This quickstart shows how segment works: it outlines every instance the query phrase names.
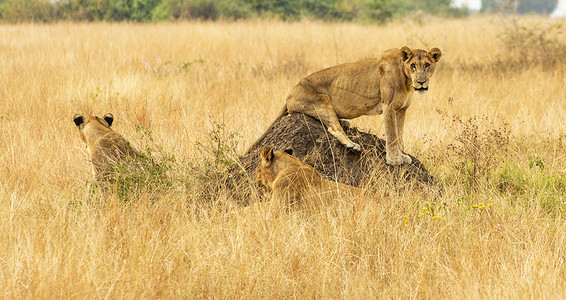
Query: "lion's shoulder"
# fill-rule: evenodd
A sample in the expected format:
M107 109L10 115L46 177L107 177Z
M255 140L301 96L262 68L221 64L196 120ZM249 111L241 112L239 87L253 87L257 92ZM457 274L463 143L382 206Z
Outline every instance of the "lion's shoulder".
M401 50L399 49L390 49L386 51L379 57L378 62L378 64L377 62L379 68L385 71L400 70L403 68L403 63ZM397 72L393 73L397 75Z

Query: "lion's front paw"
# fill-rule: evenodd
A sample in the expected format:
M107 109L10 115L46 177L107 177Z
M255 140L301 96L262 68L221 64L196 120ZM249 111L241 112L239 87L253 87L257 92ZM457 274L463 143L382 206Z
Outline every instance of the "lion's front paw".
M348 150L356 151L357 152L361 152L361 150L362 150L360 145L356 143L352 143L351 145L346 146Z
M403 158L400 156L396 156L398 157L387 157L386 159L386 163L389 165L395 166L403 164L404 162Z
M401 158L402 156L403 163L410 164L412 161L411 157L405 154L401 154Z

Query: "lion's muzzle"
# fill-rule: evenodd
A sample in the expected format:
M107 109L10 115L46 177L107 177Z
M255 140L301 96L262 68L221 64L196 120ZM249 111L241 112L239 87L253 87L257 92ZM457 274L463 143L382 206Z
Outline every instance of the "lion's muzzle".
M413 86L414 90L420 93L424 93L428 91L428 76L425 75L427 74L421 73L418 74L417 73L413 81Z

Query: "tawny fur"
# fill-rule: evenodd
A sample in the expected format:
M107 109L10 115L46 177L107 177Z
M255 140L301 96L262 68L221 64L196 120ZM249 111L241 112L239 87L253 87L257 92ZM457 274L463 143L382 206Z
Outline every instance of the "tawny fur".
M259 186L267 189L272 195L271 201L282 207L290 208L293 207L316 207L322 202L334 200L341 194L350 196L362 194L362 190L358 188L337 182L327 180L322 178L319 172L311 166L306 164L290 154L290 150L280 151L274 151L271 147L267 146L262 149L261 156L261 162L259 167L256 181Z
M361 146L351 141L344 132L340 124L340 119L351 119L366 115L374 115L385 114L386 148L386 162L391 165L398 165L411 162L411 158L403 152L403 135L405 112L410 105L414 91L425 93L428 89L430 79L441 56L441 51L437 48L433 48L428 51L417 49L410 50L407 46L400 49L393 49L386 51L379 59L371 59L334 66L314 73L302 79L291 91L286 100L286 104L282 109L274 122L285 115L293 113L303 113L319 119L328 128L329 132L348 148L357 151L361 151ZM250 148L254 147L266 136L265 132Z
M131 146L129 142L111 128L113 117L110 113L101 118L96 116L89 116L85 117L81 115L77 114L72 118L79 131L82 140L86 143L89 154L90 161L92 162L94 174L97 181L109 181L114 175L113 168L117 162L124 162L129 159L133 159L139 156L138 151Z

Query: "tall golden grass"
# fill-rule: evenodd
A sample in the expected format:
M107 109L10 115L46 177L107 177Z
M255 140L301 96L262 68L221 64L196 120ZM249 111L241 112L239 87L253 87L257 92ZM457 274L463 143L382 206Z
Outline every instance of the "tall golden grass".
M310 22L244 21L238 22L154 24L25 24L0 26L0 296L4 298L361 298L564 298L566 287L566 228L563 211L566 199L565 148L566 85L564 65L542 66L530 61L504 60L517 54L505 45L506 18L485 17L462 20L425 20L421 23L409 21L380 26ZM224 124L239 143L235 153L242 153L271 122L292 86L304 75L335 64L377 56L384 50L405 45L421 48L439 47L444 52L427 95L416 98L408 113L405 137L407 152L417 155L440 181L443 193L435 197L417 190L391 192L379 190L372 196L354 199L337 199L339 206L307 216L297 212L272 216L253 209L243 210L232 202L228 192L204 199L191 168L203 168L203 149L215 124ZM173 156L171 185L159 191L146 190L124 201L116 194L94 192L86 150L70 118L76 113L103 115L109 111L115 115L115 129L139 148L154 147L154 156ZM352 124L383 136L383 117L361 117ZM529 28L551 24L564 24L564 20L527 18L517 20ZM476 174L470 173L470 155L486 162ZM508 130L509 142L495 148L491 145L500 141ZM151 133L152 143L138 130L140 126ZM469 139L475 123L479 140ZM505 68L506 64L525 64L520 68ZM559 34L552 42L566 42Z

